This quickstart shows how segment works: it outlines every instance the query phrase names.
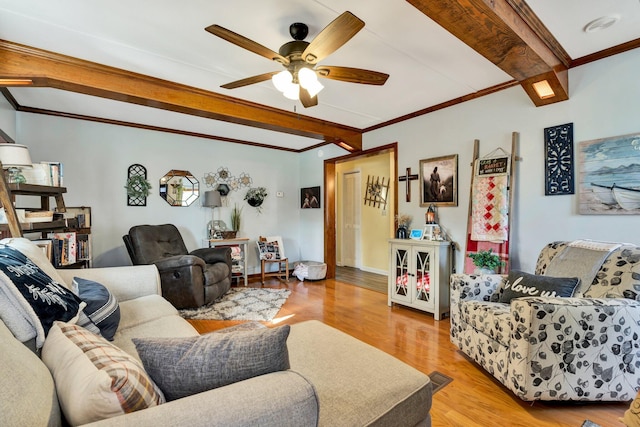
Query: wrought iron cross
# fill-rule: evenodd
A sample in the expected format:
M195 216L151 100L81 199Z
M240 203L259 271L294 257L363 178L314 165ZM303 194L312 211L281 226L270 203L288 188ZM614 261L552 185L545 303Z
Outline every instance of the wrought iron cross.
M398 177L398 181L402 182L402 181L406 182L406 202L410 202L411 200L411 188L410 181L415 180L416 180L420 177L416 174L411 175L411 168L406 168L406 174L403 176Z

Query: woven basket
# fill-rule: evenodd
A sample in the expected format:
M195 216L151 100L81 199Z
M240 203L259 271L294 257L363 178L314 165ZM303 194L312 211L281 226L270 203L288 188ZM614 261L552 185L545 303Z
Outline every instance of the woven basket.
M222 238L226 240L227 239L235 239L236 237L237 232L235 231L221 231Z

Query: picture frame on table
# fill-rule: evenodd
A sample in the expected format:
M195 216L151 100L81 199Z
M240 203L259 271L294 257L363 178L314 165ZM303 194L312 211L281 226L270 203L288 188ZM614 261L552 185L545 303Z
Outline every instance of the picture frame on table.
M436 206L458 206L457 196L458 154L450 155L420 160L420 192L421 190L420 203L420 207L427 207L432 204Z
M418 229L411 229L409 237L410 237L410 239L418 240L422 240L423 238L423 234L424 230Z

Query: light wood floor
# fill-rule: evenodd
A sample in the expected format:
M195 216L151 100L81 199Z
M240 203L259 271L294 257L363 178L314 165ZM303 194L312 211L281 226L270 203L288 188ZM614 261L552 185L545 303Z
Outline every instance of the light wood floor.
M299 282L293 277L287 285L274 279L266 282L265 287L289 288L293 292L275 319L266 325L274 326L316 319L345 332L394 356L426 374L437 371L454 378L453 382L434 395L431 413L434 427L444 426L486 427L519 426L536 427L565 426L580 427L586 418L604 427L624 426L618 420L629 406L624 403L526 403L517 398L477 365L465 357L449 341L449 318L436 322L432 315L397 305L388 308L386 295L337 280L329 280L313 282ZM241 323L237 321L190 321L202 333ZM260 287L260 282L250 282L249 286Z

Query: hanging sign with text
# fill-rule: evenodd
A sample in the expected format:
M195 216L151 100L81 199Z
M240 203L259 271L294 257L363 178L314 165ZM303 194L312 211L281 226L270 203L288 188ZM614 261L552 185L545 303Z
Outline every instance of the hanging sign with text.
M477 159L477 165L476 176L495 176L504 175L508 174L509 161L509 157L501 157L489 159Z

